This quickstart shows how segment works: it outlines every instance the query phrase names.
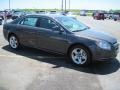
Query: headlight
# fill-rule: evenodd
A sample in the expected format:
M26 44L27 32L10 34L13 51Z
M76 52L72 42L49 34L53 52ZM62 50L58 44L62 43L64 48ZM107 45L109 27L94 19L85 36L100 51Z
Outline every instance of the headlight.
M105 41L101 41L97 42L97 44L100 48L108 50L111 50L111 46L110 43L109 43Z

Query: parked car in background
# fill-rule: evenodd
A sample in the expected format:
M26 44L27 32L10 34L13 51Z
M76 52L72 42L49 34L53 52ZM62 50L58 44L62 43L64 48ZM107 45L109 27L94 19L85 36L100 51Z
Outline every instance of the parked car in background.
M2 22L3 20L0 16L0 25L2 25Z
M65 15L67 14L63 11L57 13L60 15Z
M29 16L22 17L9 23L3 25L3 33L5 38L9 43L10 47L13 49L17 49L22 45L43 50L61 54L69 56L70 59L67 60L69 60L74 64L76 65L83 66L87 65L94 61L106 61L104 60L110 61L111 58L115 58L117 56L119 49L119 45L116 39L110 35L102 32L93 30L89 27L81 23L81 22L66 16L62 15L27 15Z
M109 19L109 13L104 13L104 15L105 19Z
M93 13L93 18L97 20L104 20L105 18L105 17L104 13L95 12L97 13Z
M70 17L74 19L76 19L76 15L72 12L68 12L67 14L66 12L66 16Z
M80 11L80 16L87 16L87 15L86 11Z
M115 21L120 20L120 13L116 13L118 12L114 13L109 13L107 14L107 18Z
M50 11L49 14L57 14L57 11Z
M4 10L4 11L6 14L7 19L11 19L12 17L12 11L8 9Z
M46 11L35 11L36 14L46 14Z
M26 14L24 15L32 15L37 13L34 11L28 11L24 13Z
M13 12L9 11L7 13L7 19L11 19L12 17L12 13Z
M120 20L120 13L114 13L113 17L114 21Z
M0 11L0 16L4 21L4 11Z
M74 19L76 19L76 15L72 12L66 11L67 12L63 11L61 12L56 12L55 15L64 15L70 17Z
M26 13L22 11L18 11L14 12L12 16L12 20L14 20L20 17L22 17L26 15Z
M113 19L114 15L114 13L108 13L108 19Z

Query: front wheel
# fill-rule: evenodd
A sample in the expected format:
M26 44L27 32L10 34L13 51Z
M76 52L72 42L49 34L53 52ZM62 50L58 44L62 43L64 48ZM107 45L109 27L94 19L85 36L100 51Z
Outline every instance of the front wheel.
M90 59L90 53L87 48L84 47L80 45L77 45L75 46L70 49L69 56L71 60L72 63L79 66L85 66L89 64L90 62L91 57Z
M18 49L20 44L19 45L19 40L18 39L15 35L11 35L9 38L9 44L12 49Z

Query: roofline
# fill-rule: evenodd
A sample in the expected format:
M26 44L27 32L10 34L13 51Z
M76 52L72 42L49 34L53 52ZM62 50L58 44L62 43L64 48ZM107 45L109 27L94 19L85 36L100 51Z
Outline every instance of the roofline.
M26 17L31 16L37 16L38 17L43 16L53 18L59 16L57 17L61 16L61 17L65 15L52 14L32 14L30 15L26 15Z

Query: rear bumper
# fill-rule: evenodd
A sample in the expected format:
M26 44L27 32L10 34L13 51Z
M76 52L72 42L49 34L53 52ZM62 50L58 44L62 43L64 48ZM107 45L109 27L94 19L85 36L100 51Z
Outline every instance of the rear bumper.
M5 40L9 41L8 40L8 35L9 33L4 27L3 25L3 33Z

